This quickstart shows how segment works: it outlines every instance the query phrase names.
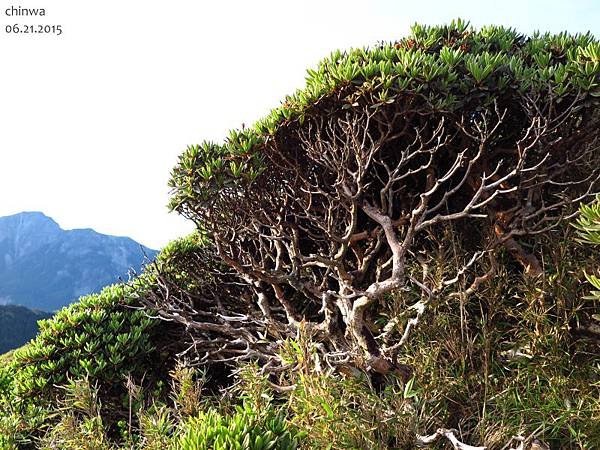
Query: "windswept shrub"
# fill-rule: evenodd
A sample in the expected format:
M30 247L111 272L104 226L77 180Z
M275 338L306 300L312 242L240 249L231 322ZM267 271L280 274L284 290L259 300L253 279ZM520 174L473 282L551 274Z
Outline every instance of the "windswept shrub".
M195 345L204 349L217 329L223 339L238 346L227 354L204 352L206 360L259 358L274 367L278 365L276 346L266 346L261 336L268 332L271 341L282 341L303 326L311 329L323 355L345 353L357 366L381 373L393 371L424 311L457 296L465 302L496 273L498 255L506 250L528 275L537 276L544 270L537 255L526 250L533 238L555 229L561 221L576 213L572 205L598 192L600 172L599 132L600 44L591 34L523 36L511 29L493 26L475 30L459 19L446 26L430 27L415 25L409 37L369 48L335 52L308 75L306 87L285 99L284 104L252 127L233 131L222 145L209 142L188 147L173 170L171 207L196 223L207 238L207 254L218 258L225 290L219 297L234 314L205 317L202 308L185 310L176 295L171 302L152 302L171 320L181 321L195 336ZM410 319L403 328L379 320L389 301L403 291L413 301L402 314ZM431 276L432 263L427 256L436 250L450 255L458 242L462 251L439 279ZM438 239L451 229L454 240ZM241 297L237 310L229 306ZM240 320L248 332L240 332ZM219 301L209 296L212 306Z
M171 207L197 223L198 233L170 244L142 277L86 298L42 323L39 337L11 355L0 369L0 445L9 448L42 445L67 448L279 449L310 448L414 448L416 437L452 427L463 441L507 449L512 435L523 435L527 445L538 436L557 448L600 448L600 375L595 337L586 327L597 312L597 293L588 297L580 281L591 250L577 248L562 222L576 213L573 205L597 193L600 174L600 43L591 35L521 35L511 29L493 26L475 30L460 20L443 27L415 26L410 37L368 48L334 53L308 74L307 86L250 129L234 130L224 144L205 143L188 148L173 171ZM597 244L598 206L583 207L578 226L583 240ZM207 385L220 387L230 382L231 367L246 361L234 389L207 399ZM204 370L205 378L187 366L174 366L176 353ZM600 289L596 274L588 274L588 279Z

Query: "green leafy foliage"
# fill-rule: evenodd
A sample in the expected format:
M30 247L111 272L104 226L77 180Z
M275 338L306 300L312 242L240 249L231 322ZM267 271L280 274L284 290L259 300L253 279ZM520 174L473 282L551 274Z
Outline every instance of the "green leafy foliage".
M32 433L38 433L49 424L57 399L64 398L64 393L59 387L73 380L85 378L94 381L106 399L110 399L111 407L120 403L118 399L124 395L124 383L127 376L148 379L147 371L156 371L161 357L156 350L157 336L156 321L147 317L143 311L129 307L133 293L145 290L152 277L148 274L128 284L116 285L106 288L99 294L81 298L79 302L61 310L51 319L40 321L40 331L37 337L27 345L13 352L7 365L0 376L0 436L4 428L11 429L10 423L16 417L20 417L17 428L12 428L12 433L24 442L29 441Z
M20 368L19 373L27 372L28 376L15 381L15 388L20 395L32 397L43 393L54 386L62 384L69 378L80 378L87 376L111 383L120 381L125 373L132 371L131 361L139 361L154 350L151 340L150 328L154 325L154 321L146 316L143 311L128 309L125 303L130 290L137 287L122 285L107 287L100 295L81 298L79 302L58 312L54 318L40 322L40 334L31 344L15 352L13 362L15 366ZM136 281L139 289L143 280Z
M581 241L593 245L600 245L600 195L598 195L595 202L588 205L582 204L580 208L580 215L575 226L578 230ZM592 299L600 299L600 280L599 276L593 273L586 273L586 278L596 290L592 291L591 296ZM598 58L597 53L594 54L596 59Z
M191 392L190 387L197 374L189 367L179 366L172 374L174 381L172 395L176 402L171 406L155 402L155 397L150 404L137 410L139 426L132 430L132 423L123 423L122 444L117 444L110 436L110 431L105 422L97 389L86 379L70 382L64 387L65 393L58 419L40 441L40 448L83 449L94 449L111 450L119 448L127 449L220 450L295 450L303 437L287 420L284 410L269 402L264 402L259 406L251 403L249 397L242 393L242 402L230 408L226 401L213 407L203 403L198 395L199 391Z
M25 347L0 358L0 448L119 448L178 449L413 448L415 433L426 434L441 426L459 428L463 440L501 449L512 435L540 436L557 448L596 448L600 446L600 374L595 343L581 340L573 331L577 324L597 312L597 297L586 297L582 269L595 259L590 248L578 248L568 230L560 230L536 240L524 242L544 255L544 274L534 279L526 279L505 254L499 255L497 276L467 301L461 296L439 298L435 314L427 311L396 367L410 367L409 376L398 371L377 379L350 366L331 373L317 351L319 344L300 332L295 340L282 338L281 357L284 369L268 378L255 363L239 369L235 385L221 394L205 392L210 372L199 373L170 359L180 343L170 336L165 325L132 306L157 285L154 267L131 283L111 287L59 312L53 319L42 322L39 336ZM591 35L538 34L527 38L510 29L492 26L476 31L460 20L443 27L414 26L410 37L370 48L336 52L308 74L306 88L287 98L284 104L251 128L232 132L224 145L209 143L189 147L172 174L173 208L192 215L195 209L219 200L219 195L236 197L259 181L266 166L260 150L333 100L342 109L369 102L374 108L417 97L435 110L451 113L466 105L488 104L499 96L510 102L514 93L526 96L550 96L553 103L581 101L583 105L597 105L600 46ZM206 262L200 274L197 267L209 238L200 232L169 244L156 262L184 292L200 291L204 283L219 291L219 261ZM405 313L418 293L401 290L390 294L390 301L372 308L376 321L402 330L409 319ZM599 203L583 207L578 226L580 240L598 245ZM430 278L443 280L460 253L450 251L428 255ZM409 274L423 269L411 259ZM594 275L587 275L592 284L599 281Z
M459 299L447 299L434 314L428 313L401 361L415 369L413 389L418 390L414 406L419 420L416 426L420 434L430 434L440 424L461 430L465 442L501 449L512 435L529 436L533 434L555 448L594 448L600 444L600 429L595 425L600 419L600 373L597 363L597 341L585 339L577 332L578 326L598 311L598 302L586 297L583 268L596 258L592 249L581 248L570 226L565 226L535 243L536 249L543 254L545 274L535 279L525 278L514 269L505 254L499 261L499 270L494 279L465 304ZM400 295L391 310L401 309L408 296ZM451 256L435 270L443 270L444 265L453 263Z
M317 449L370 449L409 448L413 447L417 421L414 407L418 393L414 385L414 379L405 384L399 376L392 374L386 379L383 387L376 389L369 375L360 371L337 375L322 372L315 366L316 356L316 346L308 337L300 334L297 341L288 341L282 350L282 356L287 363L294 368L281 376L280 383L294 387L285 394L291 423L299 429L308 431L303 441L306 448ZM243 379L256 379L250 370ZM264 386L261 392L269 392L268 386Z
M588 243L594 245L600 245L600 195L596 197L596 201L588 205L582 204L580 208L580 215L575 226L579 231L579 235L582 242Z
M372 103L374 108L415 96L422 98L435 110L450 113L473 103L487 105L495 99L525 95L531 98L545 98L558 104L576 99L594 101L600 96L600 62L598 58L600 44L591 34L539 33L527 38L509 27L488 26L475 31L466 21L458 19L445 26L426 26L415 24L410 35L395 42L382 43L376 46L334 52L315 68L308 70L305 87L286 98L281 105L251 127L232 131L223 144L208 142L191 146L179 157L179 163L172 171L170 183L174 194L170 203L171 208L191 216L195 208L218 201L218 195L226 195L232 188L247 189L266 168L262 150L277 134L284 133L286 129L303 123L306 115L326 106L334 98L340 108L352 108L364 102Z
M227 416L222 415L215 410L209 410L184 422L180 432L180 437L173 448L184 450L267 450L271 449L292 450L298 449L299 439L288 428L285 417L282 413L276 414L272 407L267 410L259 412L248 403L237 406L234 414Z
M40 447L49 449L60 448L66 450L90 449L99 450L110 450L111 446L106 431L106 427L101 414L101 406L98 396L98 390L90 385L89 380L86 378L81 380L71 381L64 387L65 395L62 401L62 412L58 421L41 441Z

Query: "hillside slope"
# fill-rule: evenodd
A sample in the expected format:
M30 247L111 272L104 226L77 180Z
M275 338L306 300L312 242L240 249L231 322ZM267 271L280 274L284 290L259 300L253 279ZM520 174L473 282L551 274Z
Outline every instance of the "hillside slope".
M32 310L21 306L11 305L0 306L0 354L16 348L35 337L38 331L37 321L51 317L51 313L47 313L37 310Z

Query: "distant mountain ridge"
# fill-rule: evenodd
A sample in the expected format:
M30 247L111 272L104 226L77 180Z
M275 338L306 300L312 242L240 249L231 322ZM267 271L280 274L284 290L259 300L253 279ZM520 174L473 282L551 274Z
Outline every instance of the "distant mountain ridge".
M127 237L118 237L102 234L90 229L63 230L53 219L40 212L24 212L15 215L0 217L0 305L20 305L45 311L54 311L74 301L80 296L97 292L104 286L115 283L121 278L127 279L129 269L140 270L145 260L145 256L150 259L154 258L158 252L141 245Z

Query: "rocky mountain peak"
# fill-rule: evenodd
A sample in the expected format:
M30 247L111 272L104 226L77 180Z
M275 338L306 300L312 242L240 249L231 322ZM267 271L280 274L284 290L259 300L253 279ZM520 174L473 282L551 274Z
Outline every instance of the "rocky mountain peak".
M76 300L79 296L97 292L103 287L127 278L130 270L140 271L146 256L152 260L157 252L142 245L129 238L105 235L90 229L63 230L56 221L41 212L23 212L9 216L0 217L0 304L19 304L47 311L53 311Z

